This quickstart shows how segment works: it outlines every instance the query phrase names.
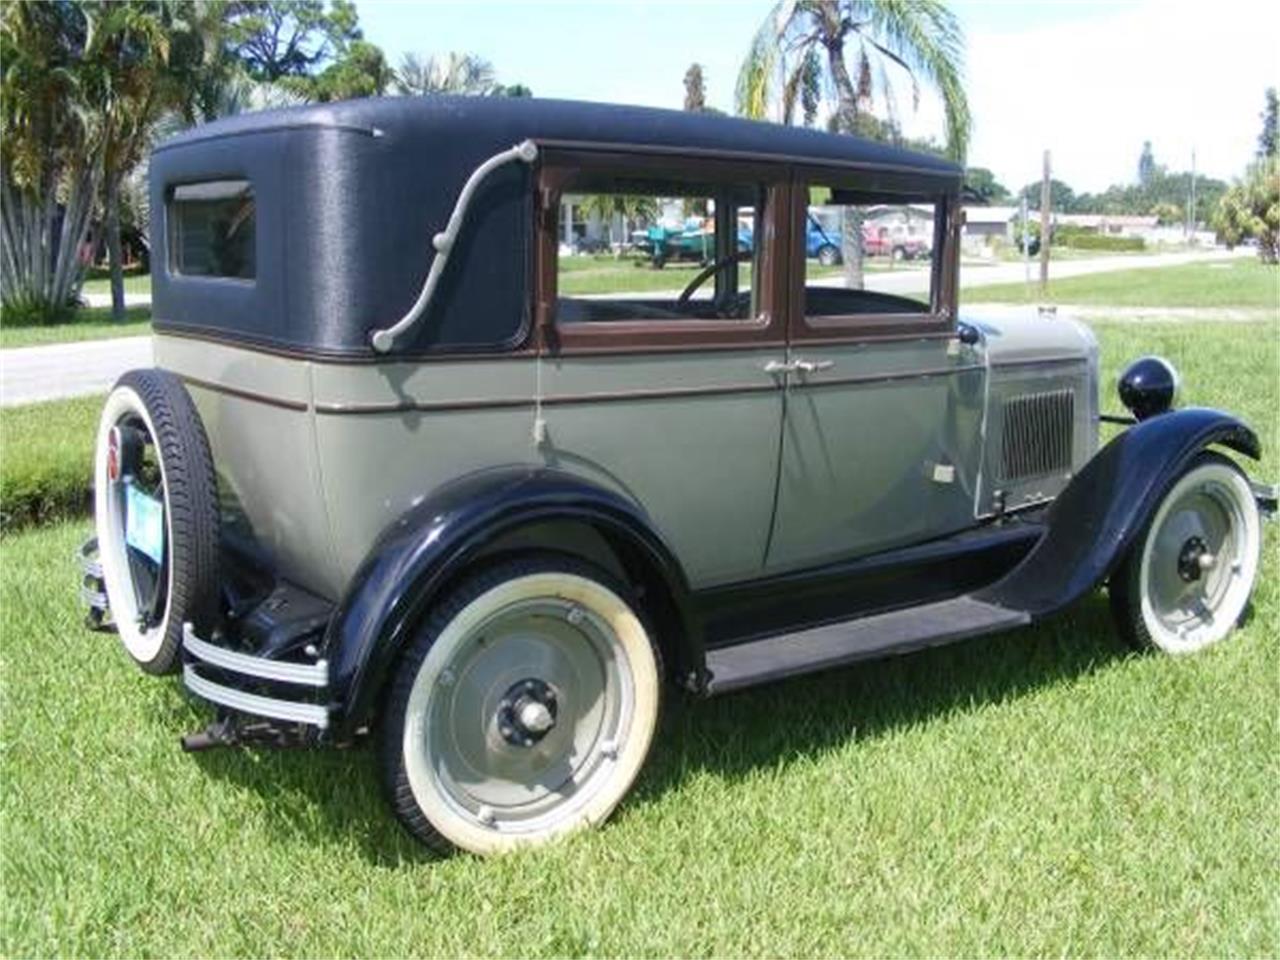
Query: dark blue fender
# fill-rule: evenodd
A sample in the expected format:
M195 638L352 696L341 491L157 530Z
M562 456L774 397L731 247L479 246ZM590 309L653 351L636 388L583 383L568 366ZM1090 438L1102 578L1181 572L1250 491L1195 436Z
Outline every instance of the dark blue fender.
M681 566L642 510L633 501L581 478L555 470L512 467L484 471L443 487L405 513L384 531L355 575L328 627L325 652L330 664L330 687L336 708L332 733L339 742L370 721L389 671L444 584L460 572L477 553L501 535L530 523L554 520L581 521L591 526L662 589L645 591L650 603L663 604L666 609L647 611L667 624L668 639L678 645L677 668L699 670L702 663L701 636L690 615L689 590Z
M1070 483L1049 509L1047 533L1018 566L998 582L974 595L979 599L1026 612L1038 619L1070 605L1103 582L1120 562L1129 547L1153 515L1161 498L1198 452L1216 443L1256 459L1261 455L1258 438L1248 426L1229 414L1210 409L1190 408L1153 417L1133 426L1107 444Z

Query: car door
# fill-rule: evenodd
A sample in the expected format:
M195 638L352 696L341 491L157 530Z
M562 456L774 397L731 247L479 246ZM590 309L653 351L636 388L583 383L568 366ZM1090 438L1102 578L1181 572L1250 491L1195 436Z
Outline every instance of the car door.
M539 452L545 463L616 489L638 502L673 548L694 588L757 576L763 567L776 486L783 406L782 380L768 370L785 358L785 226L789 212L789 175L782 166L748 165L654 155L546 149L540 176L537 328L541 335L538 387L542 434ZM560 244L566 217L590 237L579 248L609 244L609 253L583 256ZM708 233L714 235L714 257L705 253Z
M980 461L985 370L979 348L959 342L954 321L956 208L950 183L899 177L808 172L796 183L793 222L801 226L809 214L806 205L838 209L843 230L861 230L863 235L904 218L933 218L933 257L906 266L887 254L864 256L865 289L848 289L842 265L828 268L793 251L785 412L777 510L766 566L772 571L801 568L867 554L948 534L972 524Z

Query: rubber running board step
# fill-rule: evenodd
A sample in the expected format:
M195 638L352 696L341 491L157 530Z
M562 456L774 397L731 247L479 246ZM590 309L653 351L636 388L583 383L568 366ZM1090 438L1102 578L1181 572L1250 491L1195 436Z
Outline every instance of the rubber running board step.
M1018 627L1031 622L1028 614L962 596L957 598L821 626L709 651L706 664L711 676L706 689L708 694L720 694L792 676L818 671L867 658L906 652L970 637Z

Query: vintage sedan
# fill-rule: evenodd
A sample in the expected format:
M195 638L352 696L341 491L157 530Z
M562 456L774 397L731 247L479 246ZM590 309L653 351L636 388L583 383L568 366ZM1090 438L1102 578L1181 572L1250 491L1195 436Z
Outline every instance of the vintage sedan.
M154 367L125 374L106 400L95 448L96 541L84 550L85 597L145 672L172 672L218 716L185 747L376 743L388 803L411 832L432 846L487 853L549 840L605 819L628 791L651 749L664 699L674 689L705 696L1037 622L1107 584L1121 634L1142 647L1182 655L1224 639L1245 609L1259 571L1261 507L1274 509L1274 491L1253 485L1232 456L1257 457L1256 434L1228 412L1174 408L1176 376L1163 360L1140 359L1120 383L1131 425L1099 450L1098 345L1087 327L1055 317L960 318L956 310L962 169L942 160L859 139L707 115L537 100L402 98L304 107L213 122L160 145L152 157ZM616 269L588 289L560 248L566 197L603 194L707 211L714 227L710 263L662 272ZM934 258L849 289L842 274L806 276L808 206L931 210ZM750 250L737 242L744 221L754 225Z

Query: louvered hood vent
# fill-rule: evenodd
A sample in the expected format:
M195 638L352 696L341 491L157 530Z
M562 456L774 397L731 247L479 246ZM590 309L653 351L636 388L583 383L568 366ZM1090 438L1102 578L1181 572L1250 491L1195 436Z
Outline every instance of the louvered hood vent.
M1005 399L1003 406L1002 462L1002 480L1011 481L1043 476L1070 470L1072 463L1072 444L1074 415L1074 392L1068 389L1027 394Z

